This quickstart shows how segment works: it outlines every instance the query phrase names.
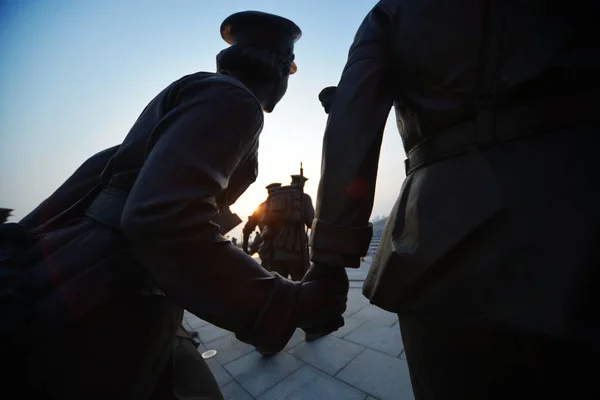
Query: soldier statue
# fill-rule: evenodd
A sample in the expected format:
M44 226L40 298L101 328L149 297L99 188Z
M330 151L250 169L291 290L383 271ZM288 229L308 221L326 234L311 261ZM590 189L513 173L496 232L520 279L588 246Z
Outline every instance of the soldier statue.
M372 233L371 216L383 133L392 106L407 157L405 164L406 176L362 291L373 304L397 314L416 400L469 399L600 398L597 363L600 356L600 325L598 315L600 271L600 112L600 49L597 1L557 2L546 0L518 1L380 0L358 28L332 102L323 141L322 170L311 240L312 266L305 279L325 276L343 282L347 277L344 267L357 268L368 249Z
M301 281L309 267L308 254L308 240L306 232L311 227L315 211L310 196L304 192L304 184L309 179L300 174L291 176L292 180L289 186L279 188L270 195L266 205L263 221L265 225L262 235L263 244L262 246L264 255L268 260L271 270L285 277L290 276L293 281Z
M271 259L262 251L263 245L262 247L263 242L262 233L264 226L263 218L268 199L260 204L251 216L249 216L248 220L243 229L243 241L242 248L247 254L252 255L258 252L263 268L270 270L269 260ZM271 183L265 187L267 191L269 197L273 191L281 187L281 183ZM249 240L250 236L258 226L260 233L256 234L250 248L249 247Z
M2 224L6 223L6 222L11 215L12 209L2 208L0 208L0 224Z
M286 93L289 76L296 72L293 49L302 32L294 22L275 15L252 11L233 14L221 24L221 36L230 46L217 55L217 72L196 72L169 85L147 105L121 144L92 157L48 199L18 226L27 232L29 245L13 258L25 272L10 290L0 290L2 309L11 304L4 299L23 299L16 305L28 310L20 322L8 326L4 317L0 326L3 361L12 366L10 375L2 374L1 390L29 390L39 398L60 399L159 399L176 397L222 399L222 395L208 367L180 327L184 309L209 322L235 333L238 338L267 353L281 350L298 327L317 326L324 334L342 327L347 284L325 279L297 283L270 273L223 237L215 218L234 202L256 178L258 142L266 113L271 112ZM8 358L4 349L9 347L14 358Z

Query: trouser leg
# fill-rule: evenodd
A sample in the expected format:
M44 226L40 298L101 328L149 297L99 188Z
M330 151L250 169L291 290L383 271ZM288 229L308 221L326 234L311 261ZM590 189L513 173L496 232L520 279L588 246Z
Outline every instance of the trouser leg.
M302 260L292 260L288 261L288 269L290 273L292 281L301 281L305 275L306 271L305 263L302 262Z
M280 275L286 278L288 278L290 272L288 268L288 265L286 261L278 260L273 260L271 263L271 271L276 272Z
M560 394L569 398L587 399L600 398L600 391L594 377L599 371L597 364L599 352L588 345L554 339L543 338L529 334L488 327L468 328L434 323L416 318L400 317L400 327L413 388L416 400L474 399L515 399L550 398Z

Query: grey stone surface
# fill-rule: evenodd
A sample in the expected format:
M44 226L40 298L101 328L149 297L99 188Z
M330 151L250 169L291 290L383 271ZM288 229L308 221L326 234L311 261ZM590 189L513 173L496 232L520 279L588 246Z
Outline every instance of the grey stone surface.
M184 319L184 326L189 329L192 330L196 330L196 329L209 324L209 323L199 318L193 314L188 312L189 311L185 311L183 321Z
M312 342L305 342L293 348L289 353L317 368L329 374L334 375L359 354L365 348L361 346L329 335L321 338Z
M328 375L309 366L305 366L290 375L274 387L259 397L258 400L298 400L302 399L319 400L341 399L346 400L363 400L366 395L357 389L350 386Z
M236 382L232 382L226 386L221 389L223 396L224 400L251 400L255 399Z
M305 338L305 332L300 329L296 329L294 333L290 339L289 340L284 349L284 351L290 350L291 349L301 343L304 342Z
M344 314L344 317L351 316L362 309L369 305L369 300L362 295L361 289L355 288L350 288L348 294L347 308Z
M407 363L404 360L381 353L370 349L366 349L348 365L338 373L336 377L345 382L361 390L370 395L383 400L410 400L414 399Z
M205 360L210 369L214 376L219 386L219 387L223 387L227 385L233 381L233 378L214 357L213 358ZM201 354L208 349L203 345L198 346L198 350Z
M397 357L403 352L403 345L399 329L395 327L388 327L376 325L366 322L363 325L344 337L344 339L375 350Z
M226 370L231 374L240 385L254 397L258 396L275 385L290 374L306 364L296 358L286 353L280 353L272 357L264 357L255 351L225 365Z
M372 261L370 257L368 257L361 261L359 268L348 268L346 269L348 277L351 282L354 281L360 282L362 288L362 283L365 279L370 269Z
M378 325L390 327L398 320L398 316L373 305L370 305L351 315L355 318L361 319L372 323Z
M228 363L234 360L255 350L253 346L237 340L234 334L230 334L204 344L209 349L213 349L217 350L217 354L215 358L223 365Z
M373 306L362 294L362 280L351 281L345 318L345 326L329 335L312 342L305 342L305 333L300 329L296 330L281 353L272 357L263 357L250 345L238 341L232 333L212 325L188 312L184 313L184 326L188 329L197 331L202 342L198 350L217 349L217 355L206 361L221 389L225 400L274 399L314 400L325 399L405 400L413 398L411 386L396 315ZM350 271L356 275L360 273L366 274L367 270L362 264L362 271Z
M365 321L363 320L358 319L350 317L345 317L344 319L345 325L336 331L332 333L332 335L341 338L345 336L353 331L365 323Z
M231 334L231 332L210 324L208 324L201 327L194 329L198 333L200 341L204 343L207 343L217 339Z

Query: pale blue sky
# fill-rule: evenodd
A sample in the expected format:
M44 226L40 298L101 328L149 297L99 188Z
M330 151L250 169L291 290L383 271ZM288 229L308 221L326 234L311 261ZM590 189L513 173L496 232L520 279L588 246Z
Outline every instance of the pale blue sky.
M216 54L227 46L220 37L219 26L224 18L237 11L257 10L279 14L296 22L304 32L296 47L297 74L291 77L287 95L271 115L267 115L261 140L258 179L231 209L245 219L266 196L264 186L275 181L287 184L303 160L305 176L309 177L305 191L315 197L320 171L321 144L326 117L316 96L323 87L337 84L353 37L361 21L376 2L365 0L306 0L302 1L234 0L219 2L204 0L0 0L0 206L15 209L13 220L23 217L68 177L83 161L96 152L121 142L146 104L165 87L182 76L199 70L214 71ZM386 127L373 215L387 215L399 192L404 175L404 154L395 124L392 118Z

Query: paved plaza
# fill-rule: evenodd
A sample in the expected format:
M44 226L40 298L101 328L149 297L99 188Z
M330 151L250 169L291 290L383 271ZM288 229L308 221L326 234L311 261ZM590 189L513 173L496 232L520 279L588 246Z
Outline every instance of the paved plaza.
M312 342L305 342L303 331L297 330L281 353L272 357L263 357L251 346L237 340L233 334L208 323L186 312L185 319L186 328L198 332L201 343L198 351L216 350L217 354L207 362L221 388L225 399L239 400L256 399L265 400L294 399L298 400L343 399L353 400L376 399L413 400L412 390L396 315L371 305L361 292L362 282L370 264L368 259L360 269L349 272L351 283L344 327L330 335Z

